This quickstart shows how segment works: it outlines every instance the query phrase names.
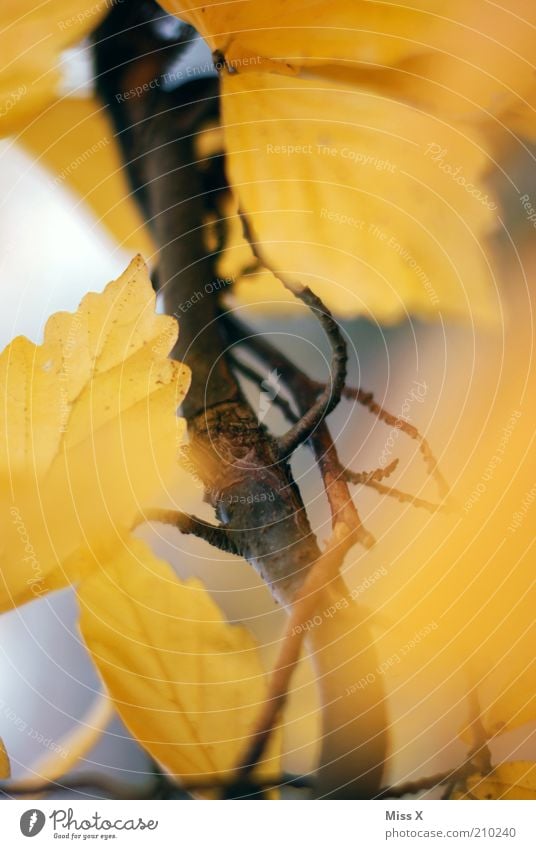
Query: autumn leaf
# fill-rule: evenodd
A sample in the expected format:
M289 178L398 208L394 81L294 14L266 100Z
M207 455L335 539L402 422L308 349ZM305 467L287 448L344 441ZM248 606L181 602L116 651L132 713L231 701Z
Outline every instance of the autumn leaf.
M400 97L455 121L480 122L492 129L499 124L514 125L513 113L522 109L529 118L528 101L533 100L536 90L533 62L536 8L532 0L512 0L507 4L491 4L484 0L474 0L470 3L454 0L444 11L438 26L426 33L426 48L394 62L392 69L371 68L368 83L381 86ZM530 108L531 135L536 127L536 113Z
M69 97L56 101L20 132L17 141L37 162L51 173L54 185L75 192L75 203L88 205L102 227L109 231L123 249L149 256L153 255L154 247L143 222L138 207L130 193L130 188L122 166L120 154L111 123L104 107L94 99Z
M47 322L42 346L18 336L0 355L0 396L3 406L0 462L2 539L0 609L6 609L76 580L99 565L168 485L174 480L178 447L184 433L185 422L175 415L189 384L189 369L167 358L177 336L177 324L173 318L155 314L155 297L144 263L138 256L123 274L100 294L88 294L75 313L56 313Z
M332 310L345 317L363 313L382 322L399 319L409 312L426 318L449 315L474 319L497 319L498 311L487 237L498 226L497 205L485 181L501 125L534 134L536 85L532 67L534 7L530 0L515 0L507 9L490 7L486 1L436 3L432 12L427 3L331 3L307 0L292 4L279 0L269 6L256 0L234 3L207 2L201 6L185 0L166 0L163 7L190 22L221 56L223 121L230 176L238 206L245 215L258 249L279 274L309 284ZM274 285L251 274L235 287L240 300L268 304L282 300Z
M169 565L155 557L143 542L132 539L106 564L106 568L82 582L78 594L81 611L80 626L83 638L124 722L143 747L173 775L192 778L223 777L234 767L245 746L265 692L265 679L254 641L244 628L228 624L200 582L196 580L179 581ZM278 775L277 757L266 755L262 767L264 774Z
M0 70L0 136L15 132L60 95L61 71L61 51L80 42L99 22L110 8L107 0L51 0L45 3L36 3L32 0L8 0L2 4L0 15L0 52L2 59Z
M500 765L487 775L473 775L467 779L465 788L456 790L452 797L454 799L503 800L523 800L536 799L536 764L532 762L520 761L518 762L507 762Z
M286 278L307 284L338 314L348 316L364 313L382 322L398 319L409 312L431 318L441 313L490 319L496 310L486 239L497 224L497 205L482 179L487 160L478 137L391 99L341 84L291 78L267 73L228 74L223 81L223 120L226 131L228 169L239 207L247 217L252 236L263 258ZM238 296L268 303L280 295L272 279L270 287L259 286L257 279L240 284Z
M536 694L534 686L536 662L532 656L529 660L520 652L516 658L510 658L487 676L479 691L482 708L481 723L488 738L499 736L525 724L536 720ZM462 729L461 738L467 742L471 741L470 729Z
M487 122L491 116L502 118L536 92L533 68L534 32L536 11L532 0L511 0L506 7L480 0L468 3L463 0L436 0L432 10L425 0L410 3L362 1L326 3L322 0L275 0L269 5L257 0L243 0L239 3L211 0L201 5L190 0L161 0L161 6L192 24L206 39L213 51L219 51L232 71L242 74L257 71L316 74L326 79L346 80L363 89L383 89L387 95L422 105L454 120ZM532 114L532 126L536 126L536 116Z
M201 5L191 0L159 0L165 9L192 24L206 39L212 50L219 50L233 69L242 72L278 69L282 73L331 65L335 62L353 67L358 63L392 63L423 49L425 37L429 39L440 26L439 12L450 7L444 0L435 4L434 14L430 14L427 0L415 0L409 8L400 3L372 3L367 0L355 0L351 2L327 3L323 0L276 0L268 5L258 0L242 0L238 3L209 0Z
M534 684L534 671L535 664L534 660L516 676L512 676L505 686L484 715L483 722L486 729L491 736L503 733L526 723L536 721L536 694Z
M0 738L0 779L5 779L9 778L11 774L11 770L9 758L4 744Z
M381 322L398 320L409 312L426 318L451 315L474 319L495 320L498 312L487 238L498 227L497 204L485 180L489 162L488 146L477 128L415 108L390 79L370 70L374 62L394 64L443 51L446 34L463 23L452 24L439 14L429 15L424 7L380 9L374 4L281 3L276 27L272 9L254 0L238 4L209 3L201 7L171 0L164 7L186 18L224 58L231 72L222 72L222 110L228 171L237 206L246 218L257 252L282 277L309 285L335 313L343 316L366 315ZM239 300L268 304L282 299L273 279L261 280L254 274L240 280L235 290ZM238 257L240 240L229 247ZM240 279L241 268L233 268L232 278Z

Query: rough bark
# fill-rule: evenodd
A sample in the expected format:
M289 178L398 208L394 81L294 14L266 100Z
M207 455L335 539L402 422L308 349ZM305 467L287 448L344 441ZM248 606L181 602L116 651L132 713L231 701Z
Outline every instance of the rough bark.
M221 297L211 287L215 277L213 262L204 245L201 228L204 210L224 185L209 186L197 167L193 139L196 130L204 120L217 115L217 81L197 81L168 93L157 87L134 99L118 100L117 95L150 81L162 69L162 54L171 46L156 39L147 4L140 10L126 1L114 9L95 36L99 91L113 118L132 186L159 249L157 279L166 310L180 318L180 338L173 354L191 366L194 379L183 410L188 420L192 460L205 485L206 497L233 543L233 548L256 567L281 603L289 605L320 552L310 527L302 498L276 440L260 423L244 397L226 352L227 334L221 316ZM340 576L327 581L317 602L321 623L308 634L319 685L323 711L324 743L319 778L320 793L341 798L368 798L379 789L386 742L384 704L380 681L363 693L350 686L377 665L373 640L359 608L352 602L330 619L324 612L348 593ZM335 469L327 469L331 500L340 484ZM320 424L325 446L332 445L326 425ZM338 511L356 513L348 498ZM307 397L307 406L314 405L313 391Z

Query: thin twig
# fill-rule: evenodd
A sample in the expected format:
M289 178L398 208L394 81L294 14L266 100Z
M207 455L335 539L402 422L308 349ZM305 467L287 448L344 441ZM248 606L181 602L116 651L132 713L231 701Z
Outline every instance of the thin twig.
M149 508L144 511L141 521L146 522L156 522L173 526L179 529L181 533L194 535L225 552L240 555L239 547L227 530L224 525L215 525L192 515L164 508Z
M307 441L319 424L339 403L345 385L347 370L347 347L339 326L330 311L310 288L299 283L290 281L274 269L262 255L258 244L253 238L249 224L245 214L239 211L245 238L258 261L296 297L306 305L316 317L325 332L331 347L332 355L330 374L331 382L323 386L321 393L307 409L302 411L300 420L293 425L286 434L278 438L281 456L287 457L301 444Z
M408 503L417 508L421 508L433 513L447 509L446 505L432 502L417 497L411 494L398 489L394 487L389 487L375 480L372 479L367 481L362 481L363 485L373 488L381 494L391 497L402 503Z
M344 470L345 479L352 483L372 487L382 494L392 497L400 502L411 503L414 507L426 509L430 512L436 512L442 509L446 509L445 505L434 503L424 499L421 499L411 494L394 487L387 487L380 482L390 476L399 463L398 459L396 459L384 468L379 468L369 472L354 472L348 469Z
M345 398L356 401L364 406L380 420L391 427L401 430L406 435L419 443L419 449L423 457L428 473L435 479L441 499L446 499L450 491L448 484L439 469L437 461L427 440L423 437L415 426L405 420L390 413L375 401L373 393L357 388L345 386L342 393Z
M354 472L345 468L343 473L346 480L354 484L366 485L372 481L380 482L390 476L398 466L399 460L395 459L384 468L378 468L369 472Z
M236 787L235 779L223 779L218 776L201 780L175 782L164 773L157 773L154 779L143 788L116 780L100 773L87 773L64 781L44 782L40 785L28 786L23 782L0 783L0 795L7 798L18 797L28 797L35 798L47 793L62 791L72 792L96 790L107 796L117 799L133 800L165 798L175 793L196 793L212 790L228 791ZM301 789L310 789L313 783L309 777L289 774L283 774L277 777L246 780L243 786L243 795L253 794L265 790L286 786Z
M377 799L401 798L409 795L415 795L421 792L433 789L446 784L455 784L462 780L476 770L471 763L465 763L460 767L441 773L415 780L406 782L404 784L387 787L382 788L374 798Z
M241 373L247 378L260 386L263 380L263 376L257 371L234 355L230 354L228 360L234 368ZM299 422L299 416L293 411L289 402L278 393L272 400L272 403L282 411L288 421L295 423Z
M322 420L309 436L309 441L311 445L319 468L330 507L332 518L332 526L346 524L349 534L355 534L354 541L361 542L367 549L373 545L375 539L363 526L347 485L337 451L326 422ZM278 371L284 384L291 394L299 410L300 415L304 415L317 398L319 384L311 379L284 354L276 348L263 336L256 334L233 313L227 312L221 316L231 341L245 345L257 357L271 368Z
M482 721L481 708L477 686L472 686L467 695L469 704L470 722L470 730L473 740L473 744L469 752L468 757L478 768L481 773L485 775L492 771L492 766L491 753L488 744L488 736Z
M346 552L353 545L346 528L341 528L342 535L336 528L325 550L312 567L295 597L287 624L280 651L271 676L268 693L245 756L237 770L235 778L238 785L252 772L262 755L271 733L277 722L278 716L286 701L291 677L300 656L305 632L303 625L313 615L318 603L319 594L338 572L343 555L341 544Z

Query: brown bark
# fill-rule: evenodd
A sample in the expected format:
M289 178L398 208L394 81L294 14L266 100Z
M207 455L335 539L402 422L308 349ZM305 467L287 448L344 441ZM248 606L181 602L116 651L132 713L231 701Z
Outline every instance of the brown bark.
M204 209L212 203L211 194L223 190L223 186L208 187L196 164L193 137L201 122L217 111L217 84L209 81L191 83L169 94L157 88L119 105L116 95L154 77L158 48L148 23L146 28L128 26L126 3L117 7L95 37L100 91L114 119L133 188L159 247L158 282L166 310L179 318L180 334L174 355L192 367L193 380L183 410L188 420L192 460L204 483L207 498L236 550L258 570L281 603L289 606L320 553L300 494L276 439L262 426L244 397L227 354L227 332L222 321L220 295L210 288L215 276L212 260L203 242L202 227ZM313 603L322 621L309 635L323 708L324 743L319 778L320 793L333 797L360 798L372 796L380 786L386 739L384 705L380 681L363 693L349 686L377 665L373 640L359 608L353 603L329 619L324 612L348 593L336 571L323 581ZM319 425L316 451L336 522L345 523L350 539L367 541L336 460L336 453L325 422ZM303 415L314 405L318 394L310 389L299 412Z

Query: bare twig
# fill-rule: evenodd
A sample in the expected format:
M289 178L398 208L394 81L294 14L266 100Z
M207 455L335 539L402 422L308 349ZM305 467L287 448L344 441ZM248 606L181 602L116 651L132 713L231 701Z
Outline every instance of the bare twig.
M343 473L346 480L354 484L366 485L373 481L376 482L380 482L390 476L398 466L399 460L395 459L384 468L378 468L369 472L354 472L345 468Z
M345 386L342 394L345 398L356 401L365 407L387 425L400 430L406 435L419 443L419 449L423 457L428 473L433 476L436 482L441 499L448 498L450 489L445 479L439 469L437 461L427 440L423 437L415 426L405 420L390 413L375 401L373 393L362 389Z
M413 795L442 785L446 785L442 798L449 799L458 783L465 782L469 776L477 773L484 775L492 771L491 754L488 745L488 739L481 718L481 710L476 687L472 687L468 693L470 716L470 723L469 728L472 734L473 744L467 754L467 758L461 766L449 771L402 784L398 786L383 788L375 798L400 798L407 795Z
M414 496L410 493L405 492L396 488L386 486L378 481L373 479L361 481L357 482L376 490L381 494L389 496L402 503L408 503L417 508L421 508L433 513L447 509L445 505L432 502Z
M201 780L175 782L164 773L156 772L149 782L141 786L121 782L101 773L86 773L77 777L60 781L47 782L29 787L23 782L0 782L0 796L7 798L35 798L45 794L61 791L72 792L86 792L97 790L104 795L116 799L128 800L168 798L178 794L183 795L215 790L226 794L237 787L234 779L223 779L218 776ZM285 786L301 789L310 789L313 781L307 776L300 776L289 774L282 774L281 776L246 780L242 786L242 795L255 795L261 791Z
M244 362L237 357L231 354L228 359L232 366L239 372L258 385L262 385L263 377L260 373ZM278 393L272 400L272 403L280 409L288 421L295 423L299 422L299 417L293 410L289 402Z
M465 763L460 767L441 773L407 782L400 785L390 786L382 788L374 798L376 799L403 798L404 796L415 795L421 792L434 789L446 784L448 785L455 784L462 780L475 771L475 767L469 763Z
M478 691L476 686L472 686L467 695L469 705L470 721L470 730L473 740L473 744L468 754L468 759L473 762L482 774L486 774L492 771L491 753L488 744L488 736L482 721L480 701L478 695Z
M278 438L281 455L285 457L289 455L302 443L308 440L313 432L324 419L338 404L345 385L347 369L347 347L339 326L330 311L310 288L299 283L291 281L281 274L263 257L259 244L254 240L246 215L239 211L245 238L248 242L253 253L260 263L296 297L308 307L320 323L329 341L332 351L332 359L330 372L331 382L322 387L321 393L307 409L302 408L300 420L294 424L284 436Z
M303 625L314 613L318 603L319 594L330 580L338 574L341 560L341 543L348 549L352 543L345 528L342 532L343 540L336 528L333 536L323 553L313 566L302 586L297 592L287 624L280 652L273 670L266 699L245 756L236 773L236 781L240 784L253 770L261 757L287 696L291 677L300 656L305 632Z
M309 435L309 441L313 449L322 477L332 516L332 526L344 523L356 542L360 542L366 547L370 547L374 541L372 535L363 527L347 485L335 445L325 421L321 420ZM317 399L319 384L310 378L264 337L255 334L233 313L227 312L222 316L230 341L244 345L265 364L279 372L282 380L295 402L301 415L305 415Z
M215 525L200 519L195 516L176 511L163 508L150 508L145 510L141 521L148 522L156 522L170 525L179 529L181 533L194 535L223 551L238 555L242 554L238 545L233 539L232 534L228 532L224 525Z

